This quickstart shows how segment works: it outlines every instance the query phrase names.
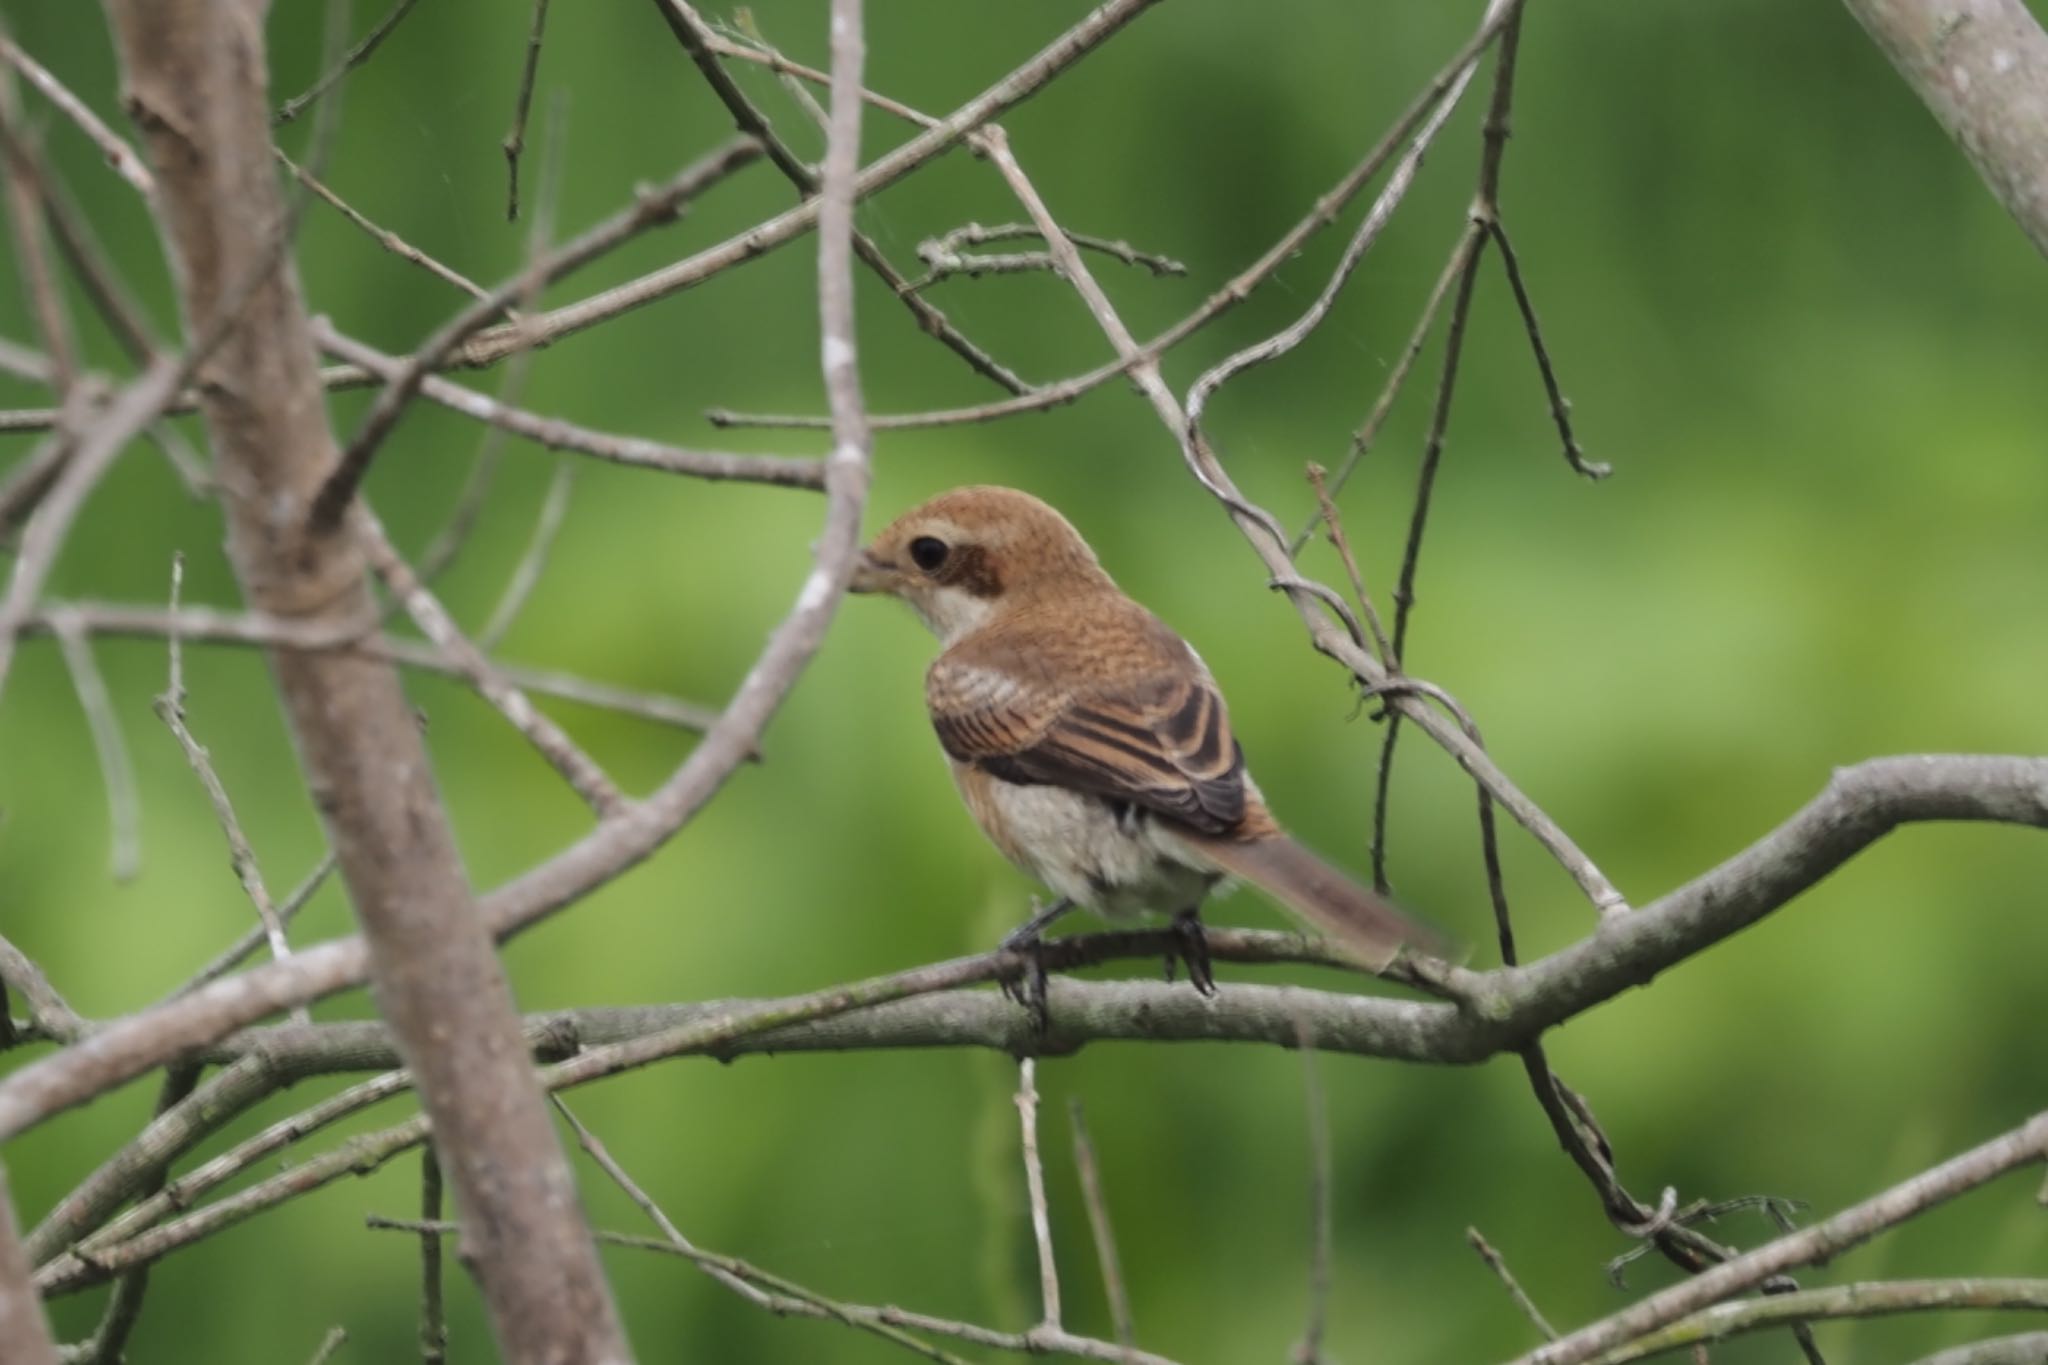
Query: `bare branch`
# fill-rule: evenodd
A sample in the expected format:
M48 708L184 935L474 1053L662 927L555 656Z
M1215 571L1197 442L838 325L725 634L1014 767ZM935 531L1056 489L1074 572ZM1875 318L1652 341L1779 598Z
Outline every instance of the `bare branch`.
M423 381L459 344L511 303L599 257L653 226L674 221L693 198L761 155L761 146L755 139L741 137L731 141L687 167L661 187L640 192L631 206L529 264L515 277L465 308L424 342L388 381L310 506L312 528L325 533L337 526L376 452ZM513 330L523 334L528 330L523 319Z
M1724 1341L1733 1337L1816 1319L1866 1318L1909 1313L1958 1310L2048 1310L2048 1279L1972 1278L1968 1279L1861 1282L1722 1303L1689 1316L1596 1358L1596 1365L1625 1365L1673 1350ZM1982 1357L1970 1357L1981 1365Z
M398 0L392 10L356 44L318 78L313 85L299 95L287 100L277 111L274 121L278 126L291 122L354 70L368 61L378 47L418 1Z
M1386 183L1354 233L1324 289L1296 321L1269 338L1236 352L1201 375L1189 389L1185 402L1185 421L1199 425L1210 397L1227 381L1248 369L1280 357L1298 346L1326 317L1339 292L1376 241L1410 187L1427 152L1460 101L1477 67L1469 64L1461 68L1416 128L1408 149L1394 165ZM1406 119L1374 151L1380 161L1406 131Z
M1793 1267L1824 1261L1921 1212L1964 1193L2016 1167L2048 1157L2048 1111L2012 1131L1926 1171L1828 1219L1785 1236L1652 1295L1623 1310L1517 1359L1514 1365L1576 1365L1715 1304Z
M544 344L695 285L716 274L789 243L818 225L823 196L815 197L724 242L621 285L529 320L525 330L500 328L483 333L461 352L462 364L489 364L522 344ZM857 201L888 187L966 138L968 134L1034 94L1159 0L1107 0L1026 62L923 133L882 156L860 172L853 191Z
M643 438L608 434L514 407L435 375L423 377L421 395L463 414L555 450L570 450L610 462L711 479L749 481L781 486L823 489L825 472L819 460L765 455L694 451ZM315 318L312 327L319 347L388 381L400 377L406 362L383 354L336 331L326 318Z
M600 766L579 748L562 728L534 707L531 702L460 630L449 613L400 556L370 507L359 503L353 517L370 566L444 658L451 661L470 686L491 704L535 749L601 818L621 812L629 804Z
M1057 1055L1087 1038L1239 1038L1288 1045L1305 1011L1321 1048L1419 1061L1465 1065L1511 1049L1754 923L1816 883L1859 851L1901 824L1930 820L1977 820L2048 828L2048 759L1927 755L1875 760L1838 772L1820 796L1750 848L1647 907L1605 923L1595 935L1522 967L1480 972L1416 963L1466 1004L1451 1006L1294 992L1242 996L1243 1006L1228 1009L1185 999L1191 993L1132 983L1084 991L1082 983L1056 982L1087 1007L1069 1015L1054 1009L1052 1033L1036 1038L1021 1010L984 1008L955 996L922 1016L876 1011L839 1046L984 1044L1020 1054ZM0 1079L0 1141L183 1051L209 1045L271 1012L363 982L368 963L360 938L325 943L95 1029L89 1038ZM483 897L482 908L495 933L513 933L588 888L585 880L617 875L642 840L659 840L661 820L696 793L707 740L661 792L535 871ZM769 1028L851 1008L988 980L1022 970L1024 962L998 952L787 1001L739 1003L733 1008ZM631 1065L684 1048L666 1037L634 1043ZM1163 941L1141 935L1098 936L1160 952ZM729 735L734 708L717 727Z
M11 73L0 69L0 162L4 162L6 201L22 283L50 368L52 385L61 400L78 379L79 363L76 336L45 247L43 204L46 196L44 171L22 125Z
M551 548L566 515L575 466L565 461L557 462L527 546L477 638L478 647L487 652L496 648L537 586Z
M368 235L387 251L424 269L479 301L488 298L488 292L464 275L410 244L393 231L372 222L323 182L280 149L273 149L276 158L309 192L341 213L345 219Z
M168 681L166 690L155 699L154 709L174 737L203 786L227 843L231 867L257 913L259 925L269 944L272 957L281 960L291 954L282 919L270 895L254 853L241 828L228 795L212 765L208 751L196 741L186 722L181 637L175 627L182 588L184 558L181 551L173 557L170 592L170 615L173 627L168 637ZM74 630L81 629L75 612L68 617Z
M117 882L133 879L140 870L140 807L132 761L103 678L96 663L85 632L76 619L58 612L51 620L80 705L87 718L108 798L112 836L111 871Z
M1302 1057L1306 1124L1310 1157L1309 1208L1310 1226L1307 1309L1303 1334L1289 1355L1295 1365L1320 1365L1331 1284L1332 1237L1331 1233L1332 1165L1328 1110L1317 1065L1315 1033L1305 1018L1297 1020L1297 1045Z
M1496 216L1488 224L1488 229L1497 245L1545 386L1553 420L1558 430L1567 462L1577 472L1595 480L1607 477L1612 473L1612 465L1588 460L1577 440L1570 418L1570 404L1562 393L1548 348L1543 340L1537 315L1522 273L1519 260L1503 222Z
M984 275L1056 271L1058 265L1050 252L996 253L967 253L962 247L1023 239L1039 240L1039 230L1032 224L1004 224L991 227L969 222L919 244L917 254L928 268L927 274L905 287L917 291L959 275L973 280ZM1185 276L1188 267L1177 260L1135 248L1128 243L1068 230L1066 236L1075 247L1110 256L1129 266L1142 266L1155 276Z
M16 44L9 35L0 31L0 58L13 67L92 141L110 165L147 201L154 200L155 181L140 157L129 144L109 127L81 100L45 68Z
M185 983L171 993L167 998L175 998L225 974L243 961L268 939L267 927L259 922L200 969ZM324 854L314 868L286 897L277 907L277 916L281 925L287 926L336 869L332 850Z
M37 1292L32 1283L31 1267L20 1243L4 1168L0 1166L0 1355L12 1365L57 1365L59 1357Z
M441 1234L437 1231L421 1231L420 1242L422 1292L419 1336L422 1365L444 1365L447 1351L447 1332L443 1300ZM425 1223L442 1217L443 1186L439 1163L430 1144L421 1150L421 1219Z
M715 54L726 46L685 0L656 0L657 7L716 95L726 105L740 131L760 139L778 170L806 197L818 192L818 175L789 149L760 111L725 71ZM922 329L960 356L974 370L1014 394L1029 391L1030 386L959 332L942 312L916 296L910 282L896 270L876 243L856 230L853 241L855 254L907 307Z
M367 634L373 626L308 629L261 613L240 614L187 606L175 614L153 607L91 602L65 602L30 615L22 626L22 634L51 633L53 614L67 614L90 633L164 637L176 630L185 640L348 653L454 678L464 676L462 667L430 644ZM502 678L519 689L698 732L709 728L719 719L715 710L676 698L618 687L560 672L492 660Z
M513 1361L625 1358L623 1335L567 1167L519 1044L518 1020L486 926L469 891L415 722L390 666L345 655L274 650L271 666L375 966L379 1006L402 1041L459 1197L475 1217L466 1253L490 1308L501 1349ZM167 4L109 0L129 105L144 129L159 176L163 221L187 318L221 316L229 263L266 256L271 247L269 224L284 222L264 112L262 29L252 11L195 0ZM335 460L295 273L287 266L253 290L247 313L227 328L222 366L235 375L232 394L210 388L202 398L226 493L230 556L248 599L261 609L317 625L353 624L371 613L360 548L350 536L304 535L303 521ZM207 985L165 1008L205 1010L204 1003L248 988L241 979ZM270 965L297 975L310 953Z
M54 167L43 165L41 181L44 211L58 246L87 295L133 363L146 366L163 346L143 309L101 246L87 213L74 201Z
M517 221L519 206L519 164L537 76L537 67L543 40L548 0L535 0L511 127L501 144L508 165L507 221Z
M66 1350L67 1365L120 1365L127 1341L137 1325L150 1278L149 1267L139 1267L120 1276L109 1298L98 1327L87 1341ZM180 1065L167 1069L154 1110L158 1118L191 1095L200 1073L198 1065ZM161 1165L144 1177L139 1189L143 1194L152 1194L163 1187L166 1171Z
M1465 272L1470 254L1477 249L1482 234L1476 226L1469 226L1451 253L1425 301L1421 314L1364 422L1354 434L1348 450L1330 482L1330 498L1340 493L1380 432L1419 357L1453 283ZM1308 518L1289 546L1290 558L1298 558L1322 514ZM1383 651L1384 660L1391 651Z
M741 1259L674 1242L600 1230L597 1237L603 1244L682 1257L753 1304L778 1315L828 1319L867 1331L943 1365L968 1365L963 1359L899 1330L906 1328L987 1348L1034 1356L1056 1355L1128 1365L1176 1365L1173 1361L1153 1353L1125 1349L1116 1344L1067 1333L1010 1333L894 1307L855 1304L831 1299ZM416 1233L427 1226L415 1220L389 1219L371 1213L364 1219L368 1228ZM459 1230L455 1223L439 1223L433 1227L444 1234Z
M348 1339L346 1329L338 1325L329 1329L309 1361L309 1365L325 1365Z
M1035 1084L1036 1060L1026 1056L1019 1063L1019 1082L1014 1101L1020 1117L1021 1151L1025 1173L1030 1218L1039 1272L1042 1311L1039 1328L1052 1332L1062 1331L1061 1294L1055 1255L1052 1242L1043 1168L1038 1149L1038 1095Z
M1104 1285L1105 1296L1118 1343L1128 1351L1136 1345L1132 1314L1096 1153L1088 1133L1079 1095L1069 1095L1069 1107L1075 1162Z
M84 1022L49 981L40 966L5 938L0 936L0 984L20 992L27 1003L30 1021L52 1039L68 1043L83 1037L86 1031Z
M2048 1356L2048 1332L2029 1332L1976 1342L1922 1357L1911 1365L2035 1365Z
M1501 1282L1516 1306L1546 1340L1555 1340L1558 1335L1513 1275L1502 1256L1475 1227L1468 1227L1466 1234L1468 1242Z
M1845 0L1847 7L1881 47L1908 84L1973 163L1994 194L2044 255L2048 255L2048 104L2039 93L2048 86L2048 36L2023 0Z
M4 691L15 644L82 504L130 440L157 415L182 385L186 365L165 356L125 388L77 439L76 445L38 504L25 529L4 599L0 599L0 691Z

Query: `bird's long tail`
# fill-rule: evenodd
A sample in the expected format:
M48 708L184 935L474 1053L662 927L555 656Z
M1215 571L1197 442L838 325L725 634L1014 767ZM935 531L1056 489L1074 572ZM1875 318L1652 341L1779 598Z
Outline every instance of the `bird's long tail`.
M1226 873L1254 885L1329 938L1364 967L1376 973L1384 972L1404 947L1437 956L1451 956L1453 944L1445 934L1402 911L1385 898L1361 886L1284 834L1245 840L1178 831L1181 837Z

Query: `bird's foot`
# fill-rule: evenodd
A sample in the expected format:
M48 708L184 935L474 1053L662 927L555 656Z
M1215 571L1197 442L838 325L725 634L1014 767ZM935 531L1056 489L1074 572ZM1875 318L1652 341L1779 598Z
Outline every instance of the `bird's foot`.
M1001 950L1023 955L1026 960L1022 970L1015 974L1001 977L998 983L1002 994L1029 1012L1037 1032L1042 1035L1049 1031L1049 1017L1047 1005L1048 978L1043 941L1037 937L1022 940L1013 934L1004 940Z
M1197 910L1190 909L1175 916L1171 927L1178 940L1174 951L1170 951L1165 958L1165 978L1170 983L1175 979L1177 962L1185 962L1190 983L1202 996L1213 996L1217 989L1213 974L1205 932Z
M1035 906L1031 918L1006 935L999 944L999 951L1025 955L1028 963L1019 975L1000 978L999 986L1003 994L1030 1012L1038 1032L1042 1035L1050 1030L1047 1004L1048 978L1044 952L1043 930L1073 906L1072 900L1063 898L1044 908Z

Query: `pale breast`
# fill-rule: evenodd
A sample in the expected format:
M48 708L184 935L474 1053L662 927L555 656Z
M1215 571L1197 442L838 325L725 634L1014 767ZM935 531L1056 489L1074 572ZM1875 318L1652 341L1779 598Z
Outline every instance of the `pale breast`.
M1059 894L1109 917L1122 918L1149 912L1172 914L1198 906L1218 877L1217 871L1175 838L1162 822L1141 809L1052 785L1007 783L969 764L952 763L956 784L976 821L1005 857Z

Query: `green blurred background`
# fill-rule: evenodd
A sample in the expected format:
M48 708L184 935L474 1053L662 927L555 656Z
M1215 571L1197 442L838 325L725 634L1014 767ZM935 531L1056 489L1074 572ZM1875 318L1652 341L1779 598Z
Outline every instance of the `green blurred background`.
M1594 486L1566 470L1504 281L1483 277L1425 559L1409 662L1470 706L1504 767L1642 904L1720 861L1790 814L1841 764L1896 751L2040 752L2048 735L2048 269L1842 8L1748 0L1718 5L1536 5L1527 25L1503 200L1586 446L1618 472ZM1777 1194L1832 1212L2040 1109L2048 844L2010 827L1916 827L1895 835L1766 923L1551 1036L1555 1064L1599 1109L1639 1196ZM934 647L906 612L851 602L749 769L655 859L506 951L526 1009L794 992L982 947L1025 911L1033 888L984 845L957 804L921 712L919 676ZM583 1093L578 1109L693 1238L835 1294L1021 1328L1036 1304L1005 1058L943 1053L672 1062ZM1141 337L1181 316L1307 211L1470 29L1479 5L1174 2L1161 6L1007 120L1020 157L1064 222L1186 261L1185 280L1097 267ZM1621 1306L1601 1267L1626 1245L1556 1146L1513 1061L1451 1071L1323 1058L1337 1166L1332 1360L1477 1362L1528 1348L1534 1337L1464 1241L1477 1225L1561 1325ZM1139 399L1114 384L1072 407L992 425L879 437L870 525L959 482L1012 482L1066 509L1124 585L1194 640L1221 679L1268 796L1306 839L1361 868L1378 736ZM1104 1046L1043 1067L1049 1171L1072 1325L1108 1332L1067 1143L1066 1097L1088 1105L1143 1345L1193 1363L1280 1359L1302 1325L1309 1202L1300 1058L1253 1048ZM86 729L53 645L23 648L0 715L0 926L92 1017L137 1008L180 980L249 922L206 802L148 701L164 682L161 642L99 645L142 785L144 874L110 880L106 805ZM586 462L550 569L503 655L714 703L728 696L800 583L823 503L810 494L704 484ZM329 182L377 221L486 282L517 266L525 230L505 223L502 155L528 15L523 4L422 4L348 86ZM820 412L811 238L541 354L523 396L537 410L689 445L817 453L818 432L714 432L704 408ZM411 1159L243 1226L161 1266L131 1360L300 1360L334 1322L352 1333L341 1360L403 1359L415 1328L414 1248L360 1220L414 1206ZM1244 488L1294 524L1311 509L1302 466L1341 458L1460 226L1476 163L1479 84L1383 241L1310 344L1225 390L1211 427ZM553 7L534 117L566 97L561 228L579 229L724 136L730 126L647 2ZM473 878L493 886L586 830L586 812L488 708L442 681L411 681ZM234 603L216 517L139 447L93 499L51 594L159 602L174 549L188 552L187 601ZM296 882L322 847L260 659L222 648L189 659L190 708L276 889ZM870 1362L902 1357L842 1327L772 1319L675 1263L618 1251L607 1258L643 1360ZM870 84L934 112L967 99L1085 12L1083 5L890 2L870 15ZM1411 735L1397 780L1391 863L1401 897L1478 944L1489 937L1468 785ZM298 255L312 307L388 350L409 349L460 301L315 204ZM2042 1217L2022 1176L1939 1212L1813 1278L2043 1272ZM964 329L1035 381L1089 369L1108 351L1072 294L1044 278L994 278L933 293ZM478 440L468 423L416 404L378 463L369 494L407 546L421 547L449 514ZM863 276L862 363L870 404L886 413L997 397ZM155 1086L144 1081L9 1145L12 1192L30 1222L145 1119ZM1372 584L1392 582L1441 340L1343 504ZM917 241L963 221L1019 217L991 169L959 152L862 208L860 222L908 270ZM24 90L54 160L166 327L171 297L146 218L77 133ZM515 447L446 598L477 626L518 558L556 456ZM765 165L554 293L559 303L709 244L790 202ZM3 0L16 38L123 128L104 23L76 0ZM1357 211L1167 364L1175 384L1296 316L1325 280ZM1525 837L1505 845L1526 953L1553 950L1590 930L1587 905ZM648 791L689 751L690 736L609 714L550 706L628 787ZM1896 1360L2013 1324L1958 1315L1821 1328L1831 1360ZM318 69L320 7L297 0L271 16L275 95L297 93ZM823 4L762 4L763 29L798 59L825 62ZM475 1294L454 1274L454 1359L492 1355ZM741 78L807 156L821 141L771 79ZM597 1221L637 1232L637 1215L595 1171L578 1166ZM347 931L347 907L330 888L294 931L303 943ZM15 271L0 279L0 333L31 336ZM337 1084L307 1084L234 1127L239 1137ZM1716 1351L1728 1363L1791 1358L1782 1335ZM90 1330L96 1293L54 1305L67 1337ZM1277 912L1239 895L1211 918L1267 926ZM119 357L73 291L96 364ZM1769 1230L1744 1214L1717 1231L1751 1245ZM320 1006L323 1019L364 1014L361 994ZM868 155L905 133L871 116Z

